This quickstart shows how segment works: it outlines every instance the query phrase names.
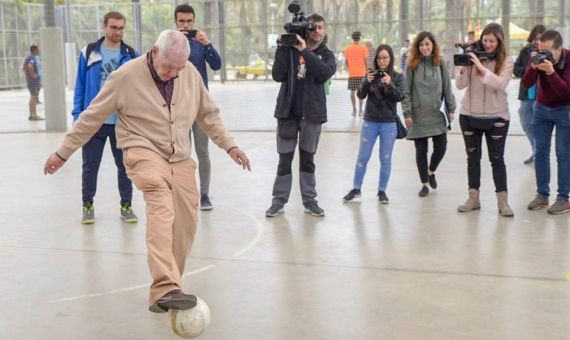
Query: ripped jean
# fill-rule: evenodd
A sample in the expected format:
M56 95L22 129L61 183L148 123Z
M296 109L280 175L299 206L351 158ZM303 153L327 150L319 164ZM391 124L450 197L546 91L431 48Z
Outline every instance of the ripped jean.
M397 133L396 122L375 122L364 120L361 130L359 151L354 173L353 186L354 189L361 189L368 162L370 158L377 138L380 139L379 151L380 165L380 169L378 190L382 191L386 191L391 171L391 161L392 153L396 139Z
M491 163L494 183L497 192L507 191L507 179L506 168L504 160L504 152L509 125L509 121L500 118L488 119L475 118L471 116L462 115L460 117L460 124L465 144L467 156L467 161L468 183L469 189L474 189L479 190L480 186L481 168L480 164L482 153L482 137L485 135L489 158Z

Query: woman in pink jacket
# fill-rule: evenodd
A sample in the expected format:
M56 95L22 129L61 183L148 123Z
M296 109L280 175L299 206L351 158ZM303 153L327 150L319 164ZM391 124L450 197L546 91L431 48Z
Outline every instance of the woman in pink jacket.
M466 89L465 94L461 102L460 115L460 124L466 146L469 194L468 200L457 208L459 212L468 212L480 208L479 192L480 184L480 165L482 150L482 140L484 135L492 168L498 204L499 213L503 216L513 216L513 212L507 201L507 178L504 157L505 144L509 125L509 113L506 88L512 77L513 69L513 59L507 55L503 30L499 24L491 23L485 27L481 34L480 40L476 42L475 50L483 50L488 53L492 53L493 57L479 59L475 53L469 53L473 66L460 66L456 80L457 89Z

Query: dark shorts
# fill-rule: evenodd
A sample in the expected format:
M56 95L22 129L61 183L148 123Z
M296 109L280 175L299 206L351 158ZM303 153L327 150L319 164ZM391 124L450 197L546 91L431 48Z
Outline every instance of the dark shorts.
M358 90L360 87L364 79L364 77L349 77L348 80L348 90Z
M39 93L41 86L41 82L40 78L34 78L30 79L27 79L26 81L28 90L32 96L37 96Z

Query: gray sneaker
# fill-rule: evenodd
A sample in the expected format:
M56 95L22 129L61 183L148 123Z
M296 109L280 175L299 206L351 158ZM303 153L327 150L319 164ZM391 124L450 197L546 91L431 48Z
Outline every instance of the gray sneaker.
M125 203L121 204L121 217L125 222L130 223L136 223L138 222L138 218L133 212L131 203Z
M94 211L93 203L84 202L83 205L83 215L81 223L84 224L92 224L95 222Z
M308 213L312 215L312 216L321 217L325 215L325 213L323 209L319 207L317 203L315 202L310 202L304 205L305 209L304 208L305 213Z
M538 194L537 194L535 198L528 204L527 209L530 210L538 210L547 207L549 203L548 201L548 197Z
M273 203L270 208L266 210L266 216L269 217L274 217L278 215L279 214L284 212L283 207L282 205L277 204Z
M548 214L564 214L562 213L570 212L570 203L567 201L560 198L556 200L554 204L547 209Z

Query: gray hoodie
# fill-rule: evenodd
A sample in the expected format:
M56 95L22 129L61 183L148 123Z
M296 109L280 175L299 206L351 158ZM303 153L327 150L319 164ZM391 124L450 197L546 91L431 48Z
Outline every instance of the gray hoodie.
M448 112L455 112L456 104L452 91L450 79L445 62L440 66L434 65L432 61L433 57L422 57L418 66L414 71L408 66L405 77L406 83L406 96L402 103L402 108L405 119L411 117L413 121L413 125L408 130L407 139L437 136L447 132L447 127L445 121L444 114L440 110L442 102L442 92L444 92L445 105Z

